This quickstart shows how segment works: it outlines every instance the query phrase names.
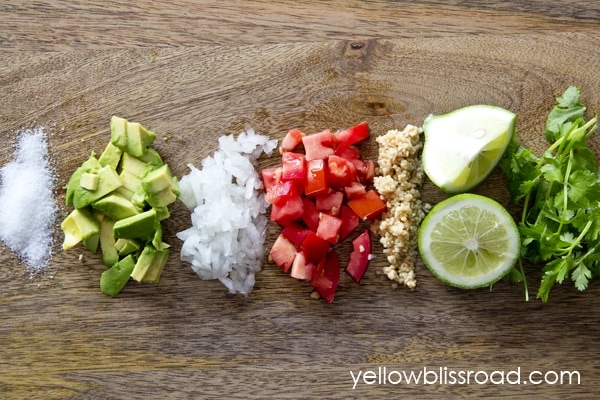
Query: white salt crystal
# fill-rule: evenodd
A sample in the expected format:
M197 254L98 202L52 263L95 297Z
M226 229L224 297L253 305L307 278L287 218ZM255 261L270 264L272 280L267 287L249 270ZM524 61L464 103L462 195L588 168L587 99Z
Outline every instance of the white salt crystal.
M56 218L57 208L53 193L55 178L48 159L47 139L42 127L29 130L22 131L16 148L14 160L6 164L0 171L0 239L7 247L18 255L33 273L41 271L48 263L51 257L53 228Z

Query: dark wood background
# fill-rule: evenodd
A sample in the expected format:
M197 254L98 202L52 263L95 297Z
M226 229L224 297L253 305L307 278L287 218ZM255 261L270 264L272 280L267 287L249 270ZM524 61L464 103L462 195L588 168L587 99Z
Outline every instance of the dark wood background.
M366 120L374 137L409 124L420 125L427 115L443 113L468 104L487 103L507 108L518 114L517 132L524 143L543 149L543 125L555 98L570 85L580 86L591 115L600 112L600 5L585 1L422 1L400 2L374 1L173 1L166 4L157 1L119 2L18 1L0 5L0 165L10 161L19 130L39 125L47 130L52 161L59 179L56 196L65 216L63 184L92 150L101 151L109 139L109 118L114 114L139 122L158 133L157 148L179 177L217 149L217 138L249 127L278 140L293 126L309 132L341 128ZM380 244L374 243L375 258L360 287L344 275L334 304L310 299L310 287L288 277L266 263L249 298L231 297L220 283L201 281L179 257L180 242L174 234L190 225L188 211L178 202L165 226L165 237L174 250L159 285L128 285L116 299L106 298L99 290L101 258L80 248L61 252L62 233L56 225L53 261L44 273L31 279L24 266L4 245L0 245L0 398L172 398L434 398L479 397L592 398L600 381L597 344L600 312L600 286L595 281L581 294L569 282L555 288L547 305L533 299L526 304L521 286L500 282L491 290L462 291L440 284L419 262L417 290L395 289L380 272L384 264ZM581 384L359 385L354 389L350 372L378 371L378 367L407 372L435 369L488 371L521 369L523 381L530 371L579 371ZM510 203L502 174L498 170L476 191L500 200L515 216L519 209ZM434 204L445 196L427 181L423 189L423 199ZM377 148L374 138L360 147L366 157L376 158ZM540 268L529 267L529 278L534 298ZM260 167L277 164L277 157L261 158ZM268 245L279 231L270 225ZM350 244L341 247L346 258Z

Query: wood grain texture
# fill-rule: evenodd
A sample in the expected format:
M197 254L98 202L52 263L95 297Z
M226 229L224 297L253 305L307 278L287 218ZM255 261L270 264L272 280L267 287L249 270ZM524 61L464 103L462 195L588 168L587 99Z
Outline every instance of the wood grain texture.
M236 134L247 126L278 140L293 126L312 132L327 128L338 129L366 119L374 136L468 104L491 103L517 112L520 139L539 150L543 148L542 127L555 98L569 85L582 86L584 102L593 114L600 110L598 6L590 2L506 2L456 2L442 7L438 2L349 2L353 8L334 2L256 2L173 2L168 11L159 2L104 3L26 2L0 5L0 48L4 50L0 68L0 166L9 161L20 129L37 125L45 127L60 187L92 150L102 151L109 137L109 118L114 114L139 122L158 133L157 147L178 177L216 150L219 135ZM600 362L596 345L600 314L600 288L596 282L581 294L569 283L554 289L549 303L524 302L521 287L501 282L491 290L462 291L443 286L419 263L417 290L394 289L380 272L384 257L375 258L360 287L343 275L336 301L330 305L310 299L310 286L294 281L266 263L249 298L229 296L219 283L201 281L177 256L181 246L174 234L190 225L188 211L178 202L165 226L165 237L174 249L159 285L130 285L114 300L99 292L100 257L80 249L62 253L60 228L56 228L53 260L45 274L31 278L17 258L0 244L0 398L13 398L122 398L455 398L459 397L520 398L595 398ZM381 368L408 372L431 368L483 370L579 370L581 385L358 385L354 391L350 373ZM497 171L476 191L496 198L516 214L519 210L509 202L502 174ZM445 196L427 182L422 197L433 204ZM374 139L360 146L366 157L376 157L377 147ZM277 163L276 156L259 160L261 167ZM531 267L531 284L535 285L539 271ZM270 225L269 244L279 231ZM63 205L64 193L57 187L56 198ZM600 141L596 136L591 143L599 153ZM374 253L382 255L380 244L374 243ZM202 9L202 21L194 17Z
M199 1L177 0L167 2L152 0L131 2L109 1L46 1L22 0L0 4L0 49L12 51L31 50L53 50L149 46L266 44L288 42L309 42L336 39L350 40L392 37L403 38L546 32L565 30L582 32L595 30L600 22L600 10L594 1L525 0L481 1L448 1L436 0L403 2L378 0L366 1L306 1L234 0L230 1L210 0Z

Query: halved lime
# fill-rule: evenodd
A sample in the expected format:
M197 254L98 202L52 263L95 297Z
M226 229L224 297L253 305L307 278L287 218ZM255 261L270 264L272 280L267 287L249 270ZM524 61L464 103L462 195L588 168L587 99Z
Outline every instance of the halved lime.
M459 194L451 197L435 205L424 219L420 228L418 239L418 247L424 263L439 280L452 286L468 289L490 286L509 272L517 260L520 249L520 239L517 227L511 215L496 201L484 196L472 194Z
M425 140L422 156L424 171L434 184L449 193L460 193L470 190L481 182L489 175L504 153L515 131L516 115L510 111L497 106L485 105L474 105L464 107L443 115L431 115L426 118L423 125Z

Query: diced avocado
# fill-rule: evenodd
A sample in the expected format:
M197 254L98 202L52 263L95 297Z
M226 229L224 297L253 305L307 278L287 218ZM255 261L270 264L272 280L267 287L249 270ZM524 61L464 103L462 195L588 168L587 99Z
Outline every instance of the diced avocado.
M154 283L158 282L161 274L168 259L169 251L168 249L162 250L157 250L151 245L146 245L139 257L131 274L131 277L138 282L150 283Z
M96 158L93 151L89 158L79 167L75 171L70 178L66 186L65 185L66 193L66 205L71 206L73 203L73 199L75 192L81 187L80 182L82 174L87 173L96 173L102 167Z
M138 238L149 239L154 237L155 231L158 224L159 224L155 210L153 209L141 213L115 222L113 230L115 238L135 239Z
M82 208L87 206L109 193L122 186L122 182L114 169L110 166L104 166L97 171L98 181L97 189L93 191L88 190L80 186L73 192L73 204L75 208Z
M88 210L74 209L63 221L61 224L61 228L63 231L65 236L62 249L67 250L72 248L80 242L100 233L100 227L98 222Z
M167 164L162 166L147 173L142 182L142 186L146 194L146 201L153 207L164 207L174 202L177 198L180 192L177 180L177 178L173 176Z
M162 226L159 222L156 227L156 230L153 238L151 242L155 249L160 250L158 251L166 249L170 247L170 245L162 241Z
M99 178L97 174L88 172L84 172L81 174L80 181L80 186L85 189L90 191L94 191L97 190L98 186Z
M153 143L156 137L156 134L144 128L140 123L134 122L127 122L127 152L137 157L143 156L146 152L148 147Z
M158 220L161 221L168 218L170 216L170 212L168 208L169 207L163 206L165 207L154 207L154 208L156 211Z
M127 121L124 119L116 116L112 116L110 123L111 131L111 143L122 151L126 151L127 147Z
M128 199L115 192L104 197L92 204L93 208L102 211L107 216L115 221L123 219L140 213L140 210Z
M126 170L122 170L119 176L125 188L134 193L142 188L142 180Z
M136 264L132 256L128 254L128 256L115 263L101 274L100 284L101 292L108 296L115 297L122 290L129 280Z
M158 152L154 149L150 147L143 156L139 157L140 160L154 167L159 167L163 165L164 163L161 157Z
M125 239L121 238L116 241L115 246L120 256L122 256L136 252L140 249L140 245L139 244L136 240L130 239Z
M120 170L129 172L129 173L138 178L141 179L147 174L149 170L156 168L139 159L135 157L128 153L123 153L122 157L121 162Z
M83 239L83 243L84 247L91 251L95 253L98 250L100 235L99 231L98 233L91 236L89 238ZM93 208L92 213L93 218L98 222L99 226L105 216L105 214L98 210L94 209Z
M116 240L113 234L114 221L107 217L105 217L100 224L100 244L102 252L102 256L104 264L108 267L112 266L119 260L119 256L115 244Z
M115 194L116 193L130 200L131 200L132 196L133 198L134 192L130 190L123 186L115 190Z
M111 143L123 151L129 153L134 156L140 157L147 153L147 148L153 143L156 137L156 134L146 129L136 122L129 122L122 118L115 116L111 117Z
M99 163L103 166L110 165L116 170L121 160L122 150L116 146L111 142L109 142L104 151L99 158Z

